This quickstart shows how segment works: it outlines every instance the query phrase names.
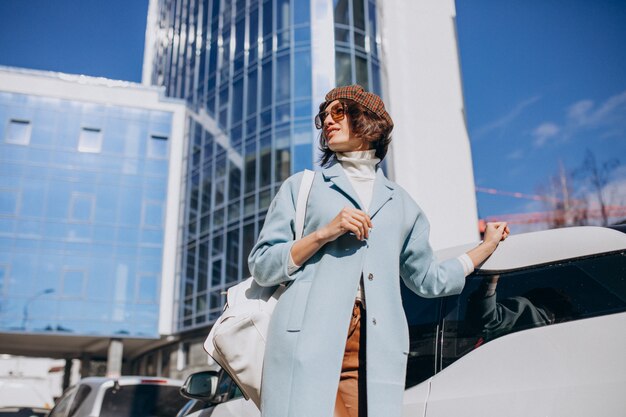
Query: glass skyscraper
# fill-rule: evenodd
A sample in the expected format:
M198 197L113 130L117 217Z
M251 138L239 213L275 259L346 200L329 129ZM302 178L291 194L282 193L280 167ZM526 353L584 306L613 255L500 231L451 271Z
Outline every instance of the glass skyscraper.
M181 332L209 325L222 311L226 289L249 275L247 257L263 223L266 211L280 184L293 173L313 166L317 157L317 136L312 119L325 92L336 85L357 83L374 92L381 92L380 61L380 38L377 31L376 4L374 0L155 0L151 2L143 82L165 86L168 96L185 99L191 112L184 156L183 191L179 235L175 331Z

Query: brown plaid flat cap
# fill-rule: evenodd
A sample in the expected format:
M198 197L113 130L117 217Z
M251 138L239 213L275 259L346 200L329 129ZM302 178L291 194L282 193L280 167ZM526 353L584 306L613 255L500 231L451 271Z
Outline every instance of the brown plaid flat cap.
M388 122L393 127L393 121L384 106L382 99L377 95L373 93L367 92L359 85L350 85L346 86L336 87L326 94L325 99L327 103L331 102L338 99L347 99L352 100L360 104Z

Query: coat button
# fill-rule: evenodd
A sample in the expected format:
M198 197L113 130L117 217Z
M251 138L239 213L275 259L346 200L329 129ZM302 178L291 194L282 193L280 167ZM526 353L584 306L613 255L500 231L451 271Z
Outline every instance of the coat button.
M372 320L373 325L376 325L377 323L377 321L374 317Z
M371 273L369 273L368 278L368 280L372 281L374 279L374 275Z

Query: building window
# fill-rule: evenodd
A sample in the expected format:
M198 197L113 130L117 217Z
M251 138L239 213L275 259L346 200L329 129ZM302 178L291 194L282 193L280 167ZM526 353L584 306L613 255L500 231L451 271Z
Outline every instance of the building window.
M61 294L65 297L78 298L82 297L84 293L85 281L85 276L86 274L84 270L74 269L67 269L63 271L62 280L62 287Z
M9 215L16 215L17 211L19 199L19 190L0 189L0 214Z
M79 138L78 150L81 152L99 153L101 151L102 141L102 133L101 129L82 127Z
M95 198L93 195L85 194L73 193L71 197L70 206L70 219L74 221L83 222L91 222L93 219L93 211L95 204Z
M11 119L8 124L5 139L7 143L22 145L28 145L30 141L32 127L31 122L27 120Z
M159 228L163 226L163 203L156 201L144 201L143 205L142 226L149 227L159 227Z
M168 152L168 137L161 135L151 135L148 145L148 157L162 159L167 158Z
M8 280L9 272L9 266L5 264L0 264L0 295L3 295L7 286L5 283L6 280Z
M149 274L140 274L138 278L136 294L136 298L137 302L147 303L151 303L156 302L157 296L157 281L156 276Z

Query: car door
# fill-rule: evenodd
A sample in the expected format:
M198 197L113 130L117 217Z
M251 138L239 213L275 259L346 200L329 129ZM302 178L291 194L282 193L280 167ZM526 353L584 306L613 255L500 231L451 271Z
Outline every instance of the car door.
M438 352L439 346L437 342L442 316L442 300L437 298L429 299L418 296L402 284L402 300L409 329L409 348L404 398L403 403L403 416L424 416L429 387L429 380L436 372L440 356Z
M66 417L71 407L74 396L77 390L77 386L74 386L67 389L59 399L48 415L48 417Z

